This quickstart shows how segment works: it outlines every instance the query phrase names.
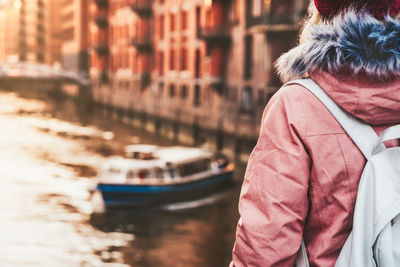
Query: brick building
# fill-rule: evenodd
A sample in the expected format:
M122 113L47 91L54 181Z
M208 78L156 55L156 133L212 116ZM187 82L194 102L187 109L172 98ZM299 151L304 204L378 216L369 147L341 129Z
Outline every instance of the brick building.
M88 26L88 0L53 0L59 2L58 4L59 12L58 10L59 20L59 29L61 40L61 60L62 66L68 69L84 75L87 74L89 68L88 51Z
M120 114L124 114L135 123L140 124L148 129L188 143L197 144L207 140L218 149L228 146L233 147L237 150L248 140L254 140L258 135L261 113L268 100L279 86L279 82L275 76L272 65L280 54L295 45L301 19L308 5L308 0L153 0L91 0L90 7L89 37L90 43L90 73L93 83L93 95L95 100Z
M1 47L0 60L1 62L12 61L31 61L45 63L45 43L46 39L45 30L45 0L34 0L30 1L24 0L4 0L0 2L0 11L1 15L0 22L0 37L3 41Z
M32 1L20 0L21 4L20 5L19 30L19 58L22 62L26 60L40 62L44 63L45 59L45 53L44 55L45 47L45 2L41 0Z
M60 18L59 13L60 0L0 0L0 63L6 62L27 61L45 63L51 65L60 61L60 53L61 37L59 25L60 25Z
M61 63L61 45L62 37L61 33L60 24L61 18L59 12L61 4L61 0L46 0L45 16L45 20L46 48L44 52L45 54L45 63L49 65L57 64Z

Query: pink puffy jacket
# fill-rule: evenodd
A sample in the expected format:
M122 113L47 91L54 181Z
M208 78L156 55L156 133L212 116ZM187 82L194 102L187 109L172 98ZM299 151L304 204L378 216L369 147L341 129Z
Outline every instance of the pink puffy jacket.
M310 266L330 267L334 265L340 251L352 228L352 218L360 176L365 164L364 157L334 118L318 99L305 89L298 85L291 85L280 89L267 105L263 117L259 140L250 157L242 188L239 205L240 218L238 225L231 266L293 266L303 237L306 245ZM310 75L313 80L319 84L338 105L355 116L374 126L375 131L379 133L389 126L400 122L400 81L379 83L343 77L334 77L327 73L321 71Z

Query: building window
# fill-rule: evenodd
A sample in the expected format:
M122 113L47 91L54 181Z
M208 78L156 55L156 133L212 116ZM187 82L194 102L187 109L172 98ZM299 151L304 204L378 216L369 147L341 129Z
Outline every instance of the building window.
M247 80L251 79L252 75L253 60L252 59L252 47L253 43L252 36L251 37L250 35L245 37L245 41L244 62L244 79Z
M175 86L172 84L170 84L169 88L169 92L170 98L173 98L175 95Z
M195 55L195 77L198 78L200 77L200 66L201 66L200 64L201 60L200 55L200 50L197 49Z
M241 108L242 106L242 112L247 113L248 113L252 112L253 108L252 99L252 89L250 86L246 86L243 91L242 94L242 103Z
M187 11L183 11L181 15L181 29L184 30L188 29L188 13Z
M170 70L174 70L175 62L174 63L175 59L175 56L174 49L171 49L170 52Z
M200 85L196 84L194 87L194 99L193 99L194 101L193 102L194 106L200 106Z
M41 52L37 53L37 60L40 62L44 62L44 57L43 53L39 53Z
M159 23L159 31L161 41L163 38L164 40L164 16L162 16L164 15L160 16Z
M184 86L181 86L181 95L180 93L181 99L185 99L187 96L187 92L188 90L186 85L182 85Z
M187 50L186 48L182 48L181 53L181 58L180 56L181 63L180 61L181 69L182 71L187 70L188 65L187 64L188 60L187 55L188 55Z
M175 31L175 16L174 14L170 14L170 30L171 32Z
M159 52L159 75L163 75L164 73L164 52Z
M200 19L200 7L197 7L196 9L195 22L196 22L195 24L197 28L197 36L199 36L199 31L201 26Z

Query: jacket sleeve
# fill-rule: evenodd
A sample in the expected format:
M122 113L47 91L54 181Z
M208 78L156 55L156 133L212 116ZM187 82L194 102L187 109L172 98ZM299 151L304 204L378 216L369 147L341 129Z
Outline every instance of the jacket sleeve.
M281 88L268 104L263 115L259 139L249 159L239 201L239 209L240 217L237 227L235 244L233 250L233 260L231 265L236 267L245 266L293 266L302 240L302 230L308 210L308 200L307 195L311 163L309 156L299 136L299 132L305 132L305 122L301 98L297 100L296 88L290 87Z

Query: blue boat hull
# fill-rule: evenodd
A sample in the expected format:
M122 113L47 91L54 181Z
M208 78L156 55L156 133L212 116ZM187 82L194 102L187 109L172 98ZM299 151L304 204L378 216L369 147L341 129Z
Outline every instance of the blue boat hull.
M99 183L97 188L101 193L106 207L132 207L141 208L158 205L188 201L199 199L218 192L222 190L233 183L233 171L220 174L196 181L186 183L171 185L141 185L119 184L115 184Z

